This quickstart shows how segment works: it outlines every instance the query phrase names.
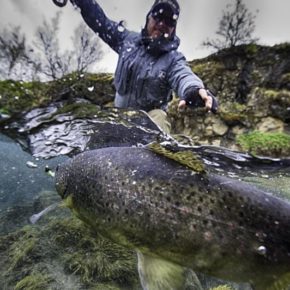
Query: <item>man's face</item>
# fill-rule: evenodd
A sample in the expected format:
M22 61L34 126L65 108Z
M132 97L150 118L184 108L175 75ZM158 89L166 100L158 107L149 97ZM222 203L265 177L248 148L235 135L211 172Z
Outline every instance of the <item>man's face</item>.
M153 38L157 38L163 35L166 39L167 38L171 37L172 33L173 33L175 28L168 19L160 17L153 17L151 14L148 19L147 26L147 30L148 36Z

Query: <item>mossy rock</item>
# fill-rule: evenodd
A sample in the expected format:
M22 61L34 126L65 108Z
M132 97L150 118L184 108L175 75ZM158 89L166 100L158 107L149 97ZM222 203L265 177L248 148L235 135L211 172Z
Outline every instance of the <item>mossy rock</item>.
M226 123L230 125L242 124L245 123L248 118L248 110L246 105L237 103L238 102L228 102L222 105L221 105L219 110L219 114L222 120Z
M72 73L60 79L44 83L38 82L27 82L8 80L0 81L0 113L12 115L21 112L37 107L46 105L53 101L64 100L73 103L76 98L80 98L88 100L95 104L102 105L102 106L113 101L114 97L115 91L112 85L113 79L113 74L84 74Z
M290 51L290 44L289 42L285 42L285 43L278 44L274 46L273 47L276 53L280 54L284 54L285 56L289 57Z
M66 104L62 107L57 110L53 115L65 114L67 113L71 114L77 118L88 118L93 117L97 115L98 116L99 115L101 110L100 107L94 104L86 103L75 103L71 104Z
M11 114L21 112L40 105L44 102L50 99L47 93L48 86L44 83L36 82L25 82L9 80L0 81L0 113Z
M274 133L264 133L256 131L250 133L241 135L237 137L237 143L243 151L246 151L254 155L259 155L275 157L284 157L290 155L290 135L288 134L276 132Z
M88 100L95 104L104 105L110 102L114 99L115 91L112 84L113 82L113 75L104 73L94 74L84 73L86 74L72 73L60 79L53 81L49 83L49 87L48 94L51 95L54 100L61 100L66 99L72 102L75 98L80 98Z

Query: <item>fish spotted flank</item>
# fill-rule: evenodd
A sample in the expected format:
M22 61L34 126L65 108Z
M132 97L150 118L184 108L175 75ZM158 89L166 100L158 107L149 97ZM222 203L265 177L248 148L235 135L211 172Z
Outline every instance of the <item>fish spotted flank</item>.
M156 257L173 264L184 266L211 276L234 282L249 282L257 289L287 289L289 282L288 276L290 272L290 205L286 202L270 195L261 190L242 182L225 177L208 173L195 171L168 158L144 148L117 148L111 147L85 152L59 167L56 173L56 187L62 198L70 200L70 207L79 217L104 235L117 243L136 249L145 256Z

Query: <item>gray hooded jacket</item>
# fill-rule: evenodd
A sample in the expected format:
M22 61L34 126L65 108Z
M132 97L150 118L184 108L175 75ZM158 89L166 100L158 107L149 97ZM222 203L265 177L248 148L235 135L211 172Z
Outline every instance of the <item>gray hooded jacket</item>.
M185 92L189 87L200 88L204 87L202 82L191 70L187 64L185 58L181 53L177 51L180 41L176 35L170 39L160 38L152 42L147 39L142 32L132 32L123 27L122 23L118 23L111 20L107 17L101 7L93 0L74 0L75 4L81 9L81 13L85 21L93 31L95 31L119 56L117 67L115 74L114 83L116 90L115 107L127 108L129 107L148 111L157 108L165 109L168 102L171 98L173 89L179 97L183 98Z

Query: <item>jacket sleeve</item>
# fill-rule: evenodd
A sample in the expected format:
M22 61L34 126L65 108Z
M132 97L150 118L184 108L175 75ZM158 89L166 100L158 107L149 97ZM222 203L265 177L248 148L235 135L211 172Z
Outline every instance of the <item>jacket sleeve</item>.
M168 80L172 88L177 94L181 99L184 99L186 90L190 87L197 88L195 89L204 88L204 85L202 81L197 75L193 73L191 69L188 65L185 58L181 53L177 52L176 51L177 55L174 59L172 64L170 68Z
M103 41L107 43L110 47L118 53L120 50L120 46L122 42L130 32L122 26L121 21L120 23L110 20L106 15L103 10L98 3L94 0L74 0L73 3L80 8L82 17L89 27L100 36Z

